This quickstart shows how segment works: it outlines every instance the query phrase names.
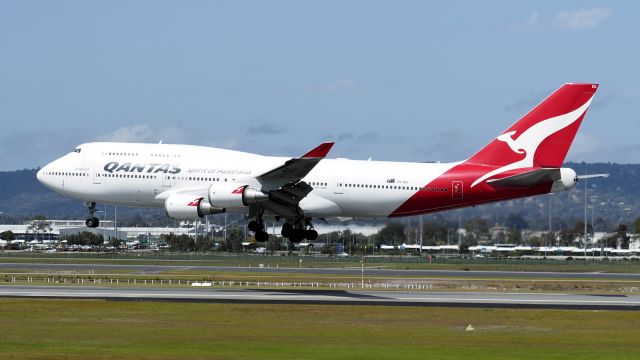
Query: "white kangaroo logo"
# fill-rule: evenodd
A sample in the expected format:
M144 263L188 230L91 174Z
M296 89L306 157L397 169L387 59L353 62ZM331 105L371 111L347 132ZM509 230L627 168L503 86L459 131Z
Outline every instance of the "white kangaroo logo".
M500 135L496 139L505 143L509 146L511 150L518 154L526 154L523 159L504 166L494 170L484 175L473 182L471 188L486 179L498 174L511 170L529 167L533 167L533 158L536 151L542 141L558 131L565 128L573 123L585 113L591 102L591 98L579 108L571 112L544 120L537 123L526 130L516 140L512 137L518 131L511 131Z

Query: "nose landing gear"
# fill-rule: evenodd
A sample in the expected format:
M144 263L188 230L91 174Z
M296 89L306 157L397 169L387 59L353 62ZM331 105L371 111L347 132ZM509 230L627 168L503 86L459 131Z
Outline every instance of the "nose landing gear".
M97 210L95 209L96 203L94 202L88 202L90 203L86 203L89 213L89 217L85 220L85 225L90 228L95 228L99 226L99 219L96 217L94 215Z

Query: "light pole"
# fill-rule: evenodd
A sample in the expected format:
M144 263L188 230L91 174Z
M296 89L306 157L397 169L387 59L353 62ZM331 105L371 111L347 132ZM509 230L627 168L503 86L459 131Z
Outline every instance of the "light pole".
M584 183L584 255L586 259L587 253L587 243L588 239L587 228L587 190L588 192L587 183L587 178L585 178Z
M592 248L595 244L595 231L596 225L594 224L592 224ZM596 259L595 258L595 251L592 251L592 258ZM601 256L603 256L603 248L601 248L600 255Z
M329 251L329 239L330 233L327 233L326 236L326 251Z
M458 246L461 246L462 244L462 235L461 228L462 230L461 221L461 211L463 210L459 210L458 213L458 231L457 229L458 235Z
M592 247L594 242L595 236L595 226L594 213L596 204L595 200L599 199L598 198L598 196L593 196L593 195L589 197L590 201L591 214L592 234Z
M584 174L586 175L577 176L576 181L584 180L584 237L584 254L586 258L587 235L587 194L588 190L587 185L587 180L593 178L607 178L610 174Z
M546 256L546 252L548 247L549 247L552 237L552 193L549 193L548 212L549 217L548 222L548 234L547 238L548 238L547 242L547 246L545 246L545 258Z
M419 223L420 228L419 229L419 240L420 250L419 252L421 256L422 254L423 236L423 215L420 215L419 220L420 220Z
M117 220L117 206L115 206L114 209L114 235L116 240L117 246L118 248L120 244L118 237Z
M224 227L223 236L223 240L226 244L227 236L227 214L225 211L224 216Z

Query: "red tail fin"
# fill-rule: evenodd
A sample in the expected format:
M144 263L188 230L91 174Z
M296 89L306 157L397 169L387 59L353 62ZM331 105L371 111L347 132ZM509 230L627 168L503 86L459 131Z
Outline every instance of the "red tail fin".
M533 167L560 167L564 160L598 85L594 84L575 84L569 83L563 85L513 125L469 159L466 163L502 167L506 166L510 168Z

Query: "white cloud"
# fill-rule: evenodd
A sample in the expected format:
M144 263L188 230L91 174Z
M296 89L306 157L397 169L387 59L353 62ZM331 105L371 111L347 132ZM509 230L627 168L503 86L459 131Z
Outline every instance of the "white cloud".
M237 150L242 148L243 146L242 142L237 138L233 137L235 138L228 138L212 140L205 144L205 146L207 146L226 149L233 150Z
M609 8L597 8L581 9L570 11L563 11L553 16L541 14L538 10L532 10L527 20L522 23L522 26L526 28L554 28L566 30L571 30L575 31L594 28L613 16L613 11Z
M104 135L98 137L98 141L130 142L143 142L152 143L162 141L166 143L180 143L184 142L185 136L182 130L175 128L168 128L154 129L145 124L139 124L131 126L122 127Z
M245 133L248 135L275 135L280 134L288 132L287 131L286 127L278 123L274 122L264 122L259 124L250 126Z
M344 91L358 88L358 84L357 80L350 78L344 78L340 77L335 80L323 83L319 85L309 86L308 90L314 91L327 92L331 92Z
M532 10L532 11L528 19L525 24L526 25L530 26L532 25L536 25L540 20L540 13L536 10Z
M148 125L134 125L132 126L124 127L117 129L112 132L98 137L99 140L104 141L129 142L147 142L153 140L153 133Z
M612 10L608 8L593 8L591 9L581 9L573 11L564 11L556 15L553 20L553 23L561 28L569 30L579 30L595 28L603 22L613 16Z
M345 79L339 78L334 81L326 85L330 89L341 89L350 88L356 85L356 80L352 79Z

